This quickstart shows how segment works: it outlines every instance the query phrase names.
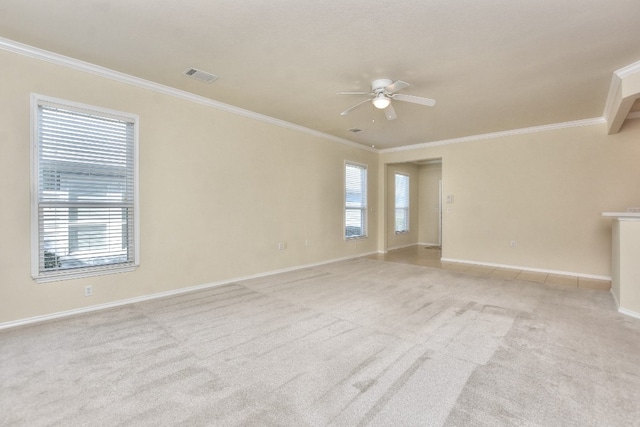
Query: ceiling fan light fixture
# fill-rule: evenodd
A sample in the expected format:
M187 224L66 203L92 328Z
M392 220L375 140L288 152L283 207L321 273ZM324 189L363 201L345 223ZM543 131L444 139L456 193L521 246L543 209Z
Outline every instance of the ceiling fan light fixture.
M374 106L379 109L383 109L387 108L390 104L390 99L386 97L383 93L376 95L376 97L372 100Z
M433 99L399 93L398 92L410 86L409 83L400 80L394 81L387 79L378 79L371 82L371 92L338 92L338 95L348 95L369 96L368 98L361 101L339 114L345 116L358 107L366 103L371 102L378 109L384 110L387 120L393 120L397 118L397 115L391 101L400 101L429 106L434 106L436 101Z

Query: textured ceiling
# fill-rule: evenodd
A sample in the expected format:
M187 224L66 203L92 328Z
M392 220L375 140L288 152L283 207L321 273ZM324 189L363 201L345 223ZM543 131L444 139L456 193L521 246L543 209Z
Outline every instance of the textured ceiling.
M363 144L387 148L602 116L613 71L640 60L640 1L636 0L502 0L400 0L315 0L108 0L0 0L0 36L186 91ZM366 103L345 117L338 114L361 99L354 96L338 96L335 92L369 90L371 81L378 78L407 81L412 85L401 92L437 99L435 108L393 101L399 118L389 122L381 111ZM181 73L191 66L220 76L210 85L186 77ZM365 131L354 135L346 130L355 127Z

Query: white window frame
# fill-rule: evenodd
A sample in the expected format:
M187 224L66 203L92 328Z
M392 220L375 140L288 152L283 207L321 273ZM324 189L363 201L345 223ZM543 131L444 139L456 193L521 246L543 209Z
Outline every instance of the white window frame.
M343 234L345 240L362 239L368 237L368 217L367 213L368 209L368 165L351 161L345 161L343 169L344 173L344 180L343 187L344 193L343 197L344 205L344 219ZM347 169L349 166L358 168L364 170L364 183L362 183L363 205L359 207L347 206ZM356 209L354 210L360 210L361 214L361 226L362 234L349 236L347 232L348 220L348 216L347 211Z
M139 117L136 115L55 98L32 93L31 98L31 206L31 275L38 283L79 278L132 271L139 267L140 253L139 194ZM39 190L39 176L40 172L39 157L39 118L38 111L40 106L60 106L73 111L77 111L103 117L126 121L133 123L133 198L133 259L125 263L62 269L49 272L40 271Z
M406 173L396 171L394 174L394 192L395 196L394 205L394 229L396 234L401 234L410 232L410 175ZM398 177L406 178L406 199L407 203L406 206L398 206ZM401 210L404 212L405 222L406 227L403 228L399 226L398 217L398 211Z

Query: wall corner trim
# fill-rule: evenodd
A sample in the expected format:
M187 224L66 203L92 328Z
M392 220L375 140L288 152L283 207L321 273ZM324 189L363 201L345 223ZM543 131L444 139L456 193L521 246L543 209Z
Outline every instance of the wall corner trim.
M625 315L635 318L640 319L640 313L620 307L620 304L612 287L610 290L610 292L613 298L618 312Z
M615 305L616 303L616 308L620 309L620 305L617 297L614 291L613 286L610 288L610 292L614 300Z

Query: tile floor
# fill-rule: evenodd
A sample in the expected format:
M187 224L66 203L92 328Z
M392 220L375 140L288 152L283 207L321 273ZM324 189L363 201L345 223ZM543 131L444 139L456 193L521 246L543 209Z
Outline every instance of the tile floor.
M452 270L477 275L485 275L508 279L514 279L545 284L553 286L561 286L582 288L608 291L612 285L610 281L536 272L469 264L464 263L446 262L441 262L441 249L420 245L393 250L383 254L372 254L366 258L409 264Z

